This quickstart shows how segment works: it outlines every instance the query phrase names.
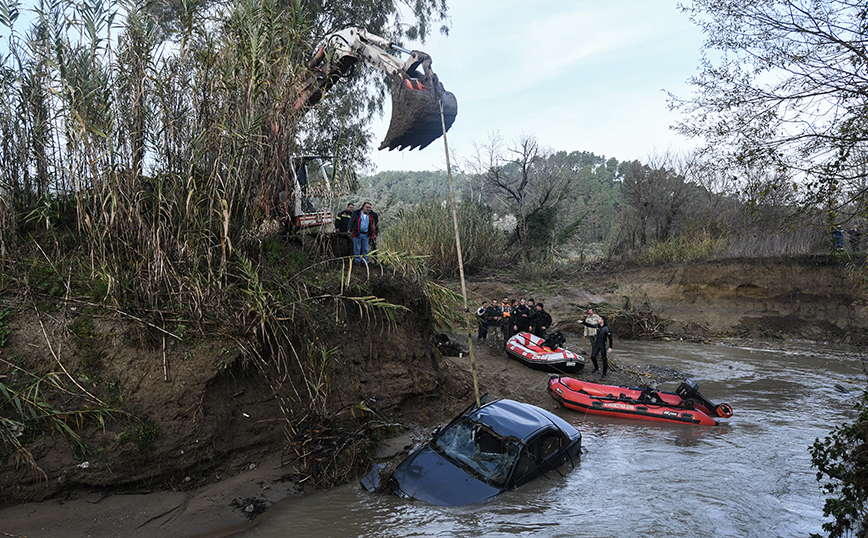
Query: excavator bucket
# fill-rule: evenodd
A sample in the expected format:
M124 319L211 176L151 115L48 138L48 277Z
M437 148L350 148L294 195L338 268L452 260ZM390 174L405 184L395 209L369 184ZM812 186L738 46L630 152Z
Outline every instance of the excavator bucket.
M425 75L412 74L420 77L397 80L391 86L392 106L391 121L385 138L378 149L423 149L444 133L444 122L446 131L452 126L457 115L457 100L453 93L445 91L436 75L430 69L430 58L424 63ZM441 100L443 111L443 121L441 121Z

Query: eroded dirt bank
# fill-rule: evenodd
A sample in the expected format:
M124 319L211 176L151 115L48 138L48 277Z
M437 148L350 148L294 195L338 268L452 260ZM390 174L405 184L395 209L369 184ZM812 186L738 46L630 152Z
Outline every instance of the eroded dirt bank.
M341 313L342 330L328 337L340 351L331 359L324 411L334 417L331 431L287 431L282 409L299 397L291 392L308 390L303 384L276 386L275 380L243 360L232 339L185 345L142 339L143 327L116 316L95 316L90 334L71 327L83 314L69 305L38 319L33 308L22 304L9 326L11 332L0 358L29 367L51 367L59 358L78 381L105 400L116 399L146 419L151 430L132 431L119 421L83 433L93 452L77 457L72 447L56 435L27 439L25 445L46 475L40 476L24 466L7 463L0 474L3 509L0 513L0 533L16 536L194 536L226 530L244 523L280 498L316 489L318 477L287 446L287 437L309 443L358 428L374 419L425 429L453 415L473 398L469 357L455 355L468 349L466 333L451 336L458 345L444 355L438 350L430 305L417 285L387 276L376 276L371 288L377 295L408 308L393 327L381 321L371 324L349 313ZM555 328L576 339L578 309L591 304L610 309L648 309L667 322L665 331L674 337L707 338L723 335L773 339L798 338L866 343L865 301L858 284L842 266L826 259L749 260L589 274L571 282L521 282L493 279L467 282L471 300L534 295L553 315ZM508 397L542 406L549 405L544 373L532 371L505 357L495 345L475 346L480 388L494 397ZM611 383L638 385L650 379L621 364ZM334 461L341 465L369 458L365 443L355 443ZM100 383L93 382L93 364L99 365ZM10 375L9 364L2 364L0 374ZM392 443L396 452L407 446Z
M864 285L842 262L828 257L741 259L691 264L677 264L612 271L589 272L567 282L523 282L501 277L472 282L468 288L476 301L523 296L543 300L557 327L566 331L574 331L578 307L593 304L609 311L628 310L651 312L663 323L663 329L675 336L696 338L722 336L783 339L793 338L863 345L868 343L868 316ZM634 333L625 327L617 327L614 332L621 335Z

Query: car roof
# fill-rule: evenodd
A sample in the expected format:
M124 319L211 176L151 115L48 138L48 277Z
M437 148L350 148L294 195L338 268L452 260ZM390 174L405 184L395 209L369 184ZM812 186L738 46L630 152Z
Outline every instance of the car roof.
M547 411L534 406L506 399L501 399L486 404L469 414L470 418L490 428L495 432L503 436L514 436L526 442L536 433L545 428L555 428L556 423Z

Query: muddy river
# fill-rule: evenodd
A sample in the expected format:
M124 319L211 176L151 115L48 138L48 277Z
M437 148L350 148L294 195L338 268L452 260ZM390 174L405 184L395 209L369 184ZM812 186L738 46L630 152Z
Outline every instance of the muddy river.
M371 494L355 484L274 505L258 526L239 535L245 537L346 537L469 536L622 537L627 536L682 537L796 537L821 532L823 499L811 465L808 447L838 424L855 418L854 407L866 382L858 353L806 343L793 352L696 344L620 342L618 352L623 360L669 367L689 375L709 400L730 403L736 414L719 426L702 428L585 416L563 409L557 412L581 429L585 450L580 464L562 476L556 473L487 503L448 509L404 500L391 495ZM662 384L659 389L674 390L677 381Z

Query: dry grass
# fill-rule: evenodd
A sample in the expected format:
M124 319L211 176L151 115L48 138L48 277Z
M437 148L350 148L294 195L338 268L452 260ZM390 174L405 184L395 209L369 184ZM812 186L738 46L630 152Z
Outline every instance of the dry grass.
M400 211L397 217L388 226L381 242L382 250L405 253L414 256L424 257L427 271L435 277L448 277L457 274L459 264L451 207L447 202L429 201L420 204L414 208ZM479 272L503 255L505 240L504 234L493 226L492 210L483 204L465 201L457 205L458 222L464 267L466 272Z

